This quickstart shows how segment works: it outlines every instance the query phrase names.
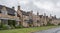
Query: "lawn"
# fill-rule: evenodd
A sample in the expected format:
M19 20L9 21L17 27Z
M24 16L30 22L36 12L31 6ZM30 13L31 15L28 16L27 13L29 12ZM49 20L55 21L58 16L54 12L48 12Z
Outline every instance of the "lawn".
M9 30L0 30L0 33L28 33L41 30L44 30L57 27L58 26L45 26L41 27L38 27L26 28L15 29Z

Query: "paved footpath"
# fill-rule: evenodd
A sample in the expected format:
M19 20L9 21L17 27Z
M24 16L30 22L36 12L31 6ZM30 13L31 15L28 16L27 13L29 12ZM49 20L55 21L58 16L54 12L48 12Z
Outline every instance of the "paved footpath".
M54 28L46 30L35 32L33 33L60 33L60 27L56 28Z

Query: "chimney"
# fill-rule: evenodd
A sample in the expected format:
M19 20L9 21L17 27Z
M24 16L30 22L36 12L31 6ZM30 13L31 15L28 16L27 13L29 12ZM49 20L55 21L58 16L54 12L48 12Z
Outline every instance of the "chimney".
M31 11L31 15L33 13L32 9Z
M50 16L51 18L51 13Z
M12 7L12 9L15 9L15 7Z
M32 16L33 11L31 9L29 16L30 20L31 19L33 18L33 14Z
M20 6L18 6L18 10L20 10Z
M56 15L54 15L55 20L56 19Z
M39 15L38 11L37 13L37 17Z
M46 16L46 13L44 13L44 16Z

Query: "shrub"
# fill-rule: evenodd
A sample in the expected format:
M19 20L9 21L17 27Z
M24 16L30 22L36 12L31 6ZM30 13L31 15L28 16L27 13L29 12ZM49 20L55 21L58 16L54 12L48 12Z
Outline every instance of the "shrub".
M2 27L0 23L0 29Z
M15 29L16 28L12 25L10 25L11 29Z
M21 25L16 25L15 28L23 28L23 26Z
M3 24L2 29L10 29L12 28L8 25L4 25Z
M59 26L60 24L60 23L58 24Z
M51 24L50 22L47 22L47 26L51 26L55 24Z

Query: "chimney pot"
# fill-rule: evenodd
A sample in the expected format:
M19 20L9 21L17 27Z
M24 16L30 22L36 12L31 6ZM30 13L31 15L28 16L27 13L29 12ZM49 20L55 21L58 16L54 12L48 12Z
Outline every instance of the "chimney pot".
M18 6L18 10L20 10L20 6Z
M15 9L13 6L12 9Z

